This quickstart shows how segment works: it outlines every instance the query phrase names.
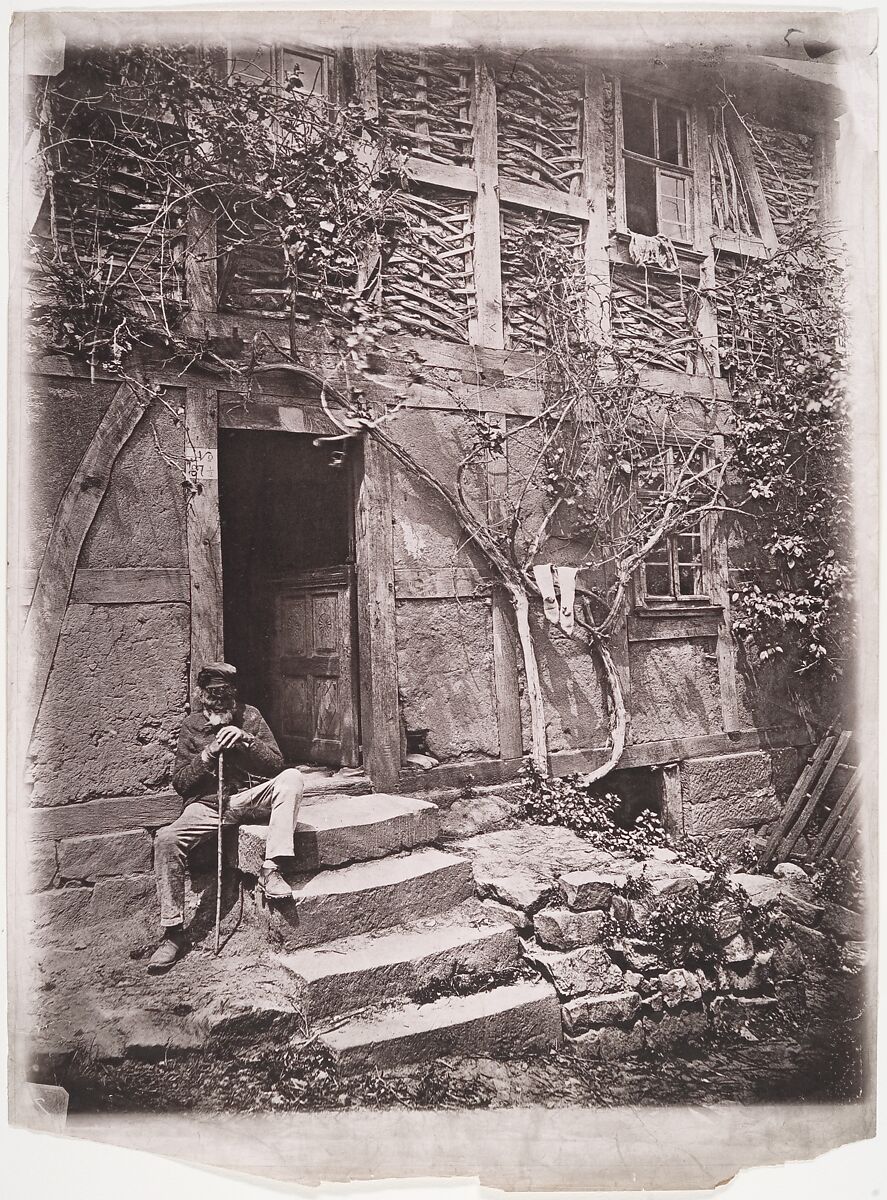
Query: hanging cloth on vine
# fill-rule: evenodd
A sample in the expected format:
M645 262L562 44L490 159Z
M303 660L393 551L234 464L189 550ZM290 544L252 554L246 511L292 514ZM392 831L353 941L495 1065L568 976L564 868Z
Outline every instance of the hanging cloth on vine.
M533 567L534 576L542 598L546 618L553 624L559 624L564 633L571 634L574 627L574 610L576 577L579 568L546 564L540 564Z

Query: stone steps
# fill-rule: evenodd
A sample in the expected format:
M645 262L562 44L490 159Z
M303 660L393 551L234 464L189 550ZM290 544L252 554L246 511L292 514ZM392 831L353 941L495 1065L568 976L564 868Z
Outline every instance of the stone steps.
M451 911L379 933L346 937L318 946L276 955L277 961L296 977L301 1011L310 1022L371 1006L409 997L425 984L450 978L455 971L477 974L505 970L518 964L518 938L513 926L493 917L476 901L470 900Z
M511 984L466 996L447 996L426 1005L408 1004L354 1019L320 1036L319 1040L333 1052L341 1069L349 1070L370 1067L390 1067L417 1061L430 1061L449 1054L472 1056L493 1055L507 1056L547 1051L561 1042L561 1016L556 994L550 984L542 981Z
M387 928L453 908L474 894L473 868L468 860L435 848L426 847L406 853L307 874L283 871L293 890L293 901L274 902L266 909L269 937L278 948L294 949Z
M379 858L430 843L438 837L440 830L440 812L435 804L405 796L373 793L369 795L334 794L315 798L307 796L301 807L294 837L295 860L294 867L299 870L332 867ZM238 864L240 871L256 876L264 859L268 825L240 825L238 836Z
M372 793L372 785L369 778L361 768L343 768L336 770L318 766L310 766L303 764L294 764L301 770L305 780L305 798L347 794L357 795Z

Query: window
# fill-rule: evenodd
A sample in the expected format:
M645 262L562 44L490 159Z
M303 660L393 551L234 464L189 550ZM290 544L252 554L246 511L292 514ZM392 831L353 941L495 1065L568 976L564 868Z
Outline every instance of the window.
M232 49L230 60L230 68L234 73L258 79L272 79L283 89L293 88L317 101L318 105L331 98L331 77L329 56L322 53L296 48L264 44Z
M692 171L689 146L689 122L687 109L675 104L622 89L621 94L621 127L625 226L630 232L650 236L661 235L681 243L691 243L693 239L692 203Z
M640 603L653 606L669 602L708 601L705 563L703 519L701 517L683 530L664 537L647 556L640 570ZM682 474L697 474L707 466L707 453L697 448L689 456L679 446L667 446L660 452L654 452L639 474L638 501L646 508L661 508L666 496L673 492Z

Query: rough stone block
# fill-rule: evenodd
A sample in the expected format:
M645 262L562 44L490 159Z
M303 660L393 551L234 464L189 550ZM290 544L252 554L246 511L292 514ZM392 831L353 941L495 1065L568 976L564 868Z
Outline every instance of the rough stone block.
M470 898L473 892L472 864L454 855L430 847L402 856L395 856L311 874L287 877L294 890L294 901L275 904L269 908L271 935L277 945L293 949L375 929L385 928L423 916L445 911Z
M765 988L769 980L769 975L765 963L754 961L748 964L738 964L734 967L720 966L718 970L718 986L721 991L743 995L758 992Z
M776 979L797 978L803 975L805 967L805 959L798 946L793 940L786 938L778 941L771 949L771 957L769 963L769 969L772 977Z
M536 913L533 920L536 937L543 945L565 951L582 946L600 943L609 923L607 914L600 910L577 912L563 909L547 908Z
M839 949L838 960L840 968L851 973L856 973L863 970L868 966L869 958L868 946L864 941L848 941L848 942Z
M642 973L646 973L663 970L666 965L661 955L657 949L641 939L631 938L623 938L613 945L620 953L629 969Z
M152 842L149 834L142 829L103 834L65 838L59 843L58 856L60 876L65 879L94 880L110 876L148 872L152 867Z
M518 930L530 930L530 919L525 912L492 899L485 899L479 902L493 917L506 921Z
M739 845L745 833L779 817L780 809L773 783L770 756L765 750L687 760L681 764L681 783L689 830L693 835Z
M761 997L757 998L722 996L717 996L712 1002L710 1009L712 1022L715 1028L736 1031L753 1019L776 1010L778 1001L772 997Z
M812 904L787 891L781 894L779 900L779 906L784 913L794 921L798 921L808 926L818 926L823 916L823 906L816 904Z
M702 998L701 986L696 974L687 970L678 968L658 975L657 982L665 1004L668 1008L672 1008L697 1002Z
M793 937L805 959L809 963L831 963L835 957L833 947L826 936L821 932L796 921L792 925Z
M623 989L623 974L601 947L589 946L565 952L542 949L534 943L522 943L522 954L552 982L560 997L566 999L588 993L599 994L617 991Z
M780 979L775 984L776 997L781 1010L791 1015L800 1015L807 1009L807 999L805 985L801 979Z
M665 1011L660 1017L646 1016L642 1018L645 1042L648 1048L655 1051L668 1051L678 1046L696 1049L704 1045L710 1032L709 1015L704 1011L685 1010L685 1011Z
M844 940L859 940L865 936L866 919L863 914L834 903L826 903L820 924L824 931Z
M624 887L628 877L621 873L610 873L591 870L570 872L561 876L558 885L561 893L568 906L575 911L608 910L614 893Z
M98 881L92 891L90 903L90 917L99 922L110 922L131 919L135 916L145 914L156 920L158 909L155 877L152 873L115 876Z
M699 883L710 879L710 873L685 863L666 863L653 861L635 864L628 872L629 878L641 881L656 899L682 894L693 896L698 895Z
M333 795L308 801L302 805L294 835L295 862L299 870L340 866L350 862L367 861L427 844L437 838L440 826L439 811L436 805L410 797L375 793L368 795ZM238 864L241 871L257 876L265 857L267 825L243 825L238 831Z
M365 1068L370 1065L385 1067L413 1061L429 1061L450 1054L467 1056L532 1054L546 1051L562 1042L560 1012L554 992L548 983L518 983L463 997L446 997L427 1005L407 1005L402 1008L381 1010L363 1019L355 1019L321 1037L321 1042L333 1051L340 1066L347 1070Z
M633 1019L640 1005L641 997L636 991L627 990L608 994L580 996L569 1001L562 1006L562 1017L565 1031L571 1034L577 1034L594 1027L626 1023Z
M776 864L773 868L773 874L776 878L786 880L792 881L802 886L810 885L810 878L806 871L799 865L791 862L783 862Z
M754 948L749 938L740 933L728 941L724 947L724 961L728 964L733 965L751 962L755 956Z
M651 899L631 899L618 895L614 895L611 905L611 913L615 921L620 928L634 932L643 931L647 921L654 910L655 905Z
M55 840L47 840L33 841L29 846L28 863L28 885L29 891L35 892L44 890L52 886L58 874L58 866Z
M721 904L716 907L714 915L718 937L722 944L730 942L740 934L742 929L742 918L739 909L729 904Z
M590 1031L564 1040L577 1057L595 1060L611 1061L623 1059L639 1053L643 1050L645 1045L643 1023L639 1021L628 1030L612 1027L607 1027Z
M66 887L39 892L31 898L29 904L31 920L35 932L44 933L52 940L61 940L68 936L72 928L82 928L90 919L90 902L93 889L88 887Z

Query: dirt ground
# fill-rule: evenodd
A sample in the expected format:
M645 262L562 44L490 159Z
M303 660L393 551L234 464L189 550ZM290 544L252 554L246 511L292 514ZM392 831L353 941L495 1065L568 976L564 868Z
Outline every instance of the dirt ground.
M134 946L129 957L72 956L68 970L55 954L53 975L43 972L31 1074L34 1081L58 1083L69 1091L71 1112L183 1111L188 1110L242 1112L317 1110L360 1107L463 1108L479 1107L782 1102L856 1100L866 1087L866 1029L859 977L836 976L815 992L809 1018L801 1026L782 1020L757 1027L754 1042L729 1033L718 1034L703 1052L637 1056L623 1061L595 1062L577 1059L565 1050L525 1059L443 1059L430 1064L341 1076L329 1054L309 1036L282 971L269 961L257 964L250 930L243 932L215 959L207 946L195 948L173 973L152 978L145 975L146 946Z

